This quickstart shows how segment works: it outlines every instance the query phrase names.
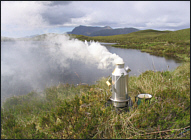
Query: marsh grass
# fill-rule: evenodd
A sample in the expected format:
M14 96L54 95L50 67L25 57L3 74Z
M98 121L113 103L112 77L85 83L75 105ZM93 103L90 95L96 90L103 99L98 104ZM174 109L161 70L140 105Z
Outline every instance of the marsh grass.
M133 107L127 112L117 113L112 106L106 106L107 99L111 96L111 92L105 83L108 78L102 78L94 85L80 85L76 86L67 84L63 85L62 84L45 89L41 96L36 92L32 92L26 95L19 96L8 98L1 108L1 139L16 139L20 138L25 139L39 139L41 138L46 139L50 138L65 139L63 138L72 139L80 138L87 139L101 139L103 138L108 139L129 138L133 139L152 138L156 139L169 138L190 138L190 131L188 131L182 136L177 135L185 130L183 128L190 126L190 63L186 62L173 71L165 71L161 72L147 71L143 73L138 77L130 77L129 81L129 94L134 103ZM148 93L153 96L149 104L143 101L138 107L134 101L134 97L141 93Z

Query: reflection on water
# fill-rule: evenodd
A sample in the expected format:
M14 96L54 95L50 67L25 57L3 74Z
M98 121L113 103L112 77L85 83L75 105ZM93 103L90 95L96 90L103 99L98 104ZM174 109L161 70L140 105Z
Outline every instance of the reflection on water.
M47 87L61 83L78 84L82 83L93 84L102 77L110 76L115 66L109 69L102 70L98 69L96 65L89 65L82 61L75 60L69 59L67 61L70 65L70 67L61 68L59 64L52 62L51 59L52 56L47 55L46 47L43 47L45 44L41 42L35 43L33 45L30 49L20 49L20 46L14 46L14 44L9 42L1 43L1 97L1 101L6 98L15 95L19 95L26 94L32 90L42 91L46 87ZM123 59L125 63L125 67L129 66L132 71L128 74L131 76L137 76L143 72L147 70L155 70L159 71L172 70L181 64L173 59L167 59L163 57L159 57L144 53L138 50L131 49L127 49L115 48L110 46L110 44L103 43L111 53L115 53Z
M123 58L124 61L126 66L128 65L131 69L130 76L134 75L138 76L139 75L143 72L149 70L163 71L168 70L172 70L176 68L176 67L180 65L180 61L178 61L174 59L170 58L167 58L151 55L149 53L141 52L140 50L132 49L127 49L117 48L109 46L106 46L108 50L112 53L116 53L118 55Z

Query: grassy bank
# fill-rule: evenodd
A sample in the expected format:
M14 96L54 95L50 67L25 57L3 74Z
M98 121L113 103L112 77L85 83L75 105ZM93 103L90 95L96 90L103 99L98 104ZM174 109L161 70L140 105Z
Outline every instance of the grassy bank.
M133 107L130 111L119 114L115 112L112 106L105 106L107 100L111 96L111 92L105 83L107 78L100 79L95 85L82 85L76 86L67 84L65 85L60 84L60 85L45 89L43 93L32 92L26 95L9 98L3 105L1 108L1 139L15 139L20 138L24 139L51 138L63 139L66 138L71 139L80 138L87 139L97 138L99 139L104 138L109 139L122 138L126 139L127 138L135 139L139 138L152 138L156 139L167 138L190 138L190 131L187 131L190 125L190 63L186 62L173 71L156 72L152 71L147 71L143 73L138 77L130 77L129 82L129 94L133 101L135 96L141 93L148 93L154 95L149 104L142 103L139 107L134 103ZM184 132L180 136L180 132Z
M118 44L112 46L116 47L125 48L137 49L140 49L141 51L160 56L167 56L174 57L180 60L186 61L190 61L190 28L187 29L186 29L175 31L166 31L148 30L144 30L131 33L122 35L106 36L101 36L91 37L80 35L72 35L75 37L81 40L89 40L87 41L93 40L103 42L117 43Z

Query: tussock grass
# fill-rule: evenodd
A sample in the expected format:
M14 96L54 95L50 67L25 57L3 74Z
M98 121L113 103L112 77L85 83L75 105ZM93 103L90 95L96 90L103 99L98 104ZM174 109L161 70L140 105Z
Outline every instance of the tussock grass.
M111 106L106 107L107 98L108 100L112 93L105 83L108 78L102 78L94 85L82 85L76 86L67 84L62 86L62 84L45 89L41 94L34 92L24 95L10 98L5 102L1 108L1 138L15 139L20 138L24 139L41 138L74 139L78 138L89 139L95 138L99 139L103 138L107 139L128 138L134 139L147 138L153 138L157 139L166 138L190 138L190 131L185 132L184 135L177 135L185 130L182 128L188 128L190 125L190 63L186 62L173 71L165 71L161 72L147 71L143 73L138 77L130 77L129 82L129 94L133 101L135 96L141 93L148 93L153 95L150 104L142 102L138 107L135 102L129 112L116 113L115 109Z

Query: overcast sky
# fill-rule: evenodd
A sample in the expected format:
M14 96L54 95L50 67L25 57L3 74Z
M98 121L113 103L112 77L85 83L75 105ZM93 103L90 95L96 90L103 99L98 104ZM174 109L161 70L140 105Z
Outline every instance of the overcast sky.
M124 28L133 27L142 30L146 29L165 30L172 30L172 31L181 29L190 28L190 1L41 1L1 1L1 36L12 37L21 37L52 32L57 33L64 33L73 30L77 26L81 25L90 26L109 26L113 28Z

